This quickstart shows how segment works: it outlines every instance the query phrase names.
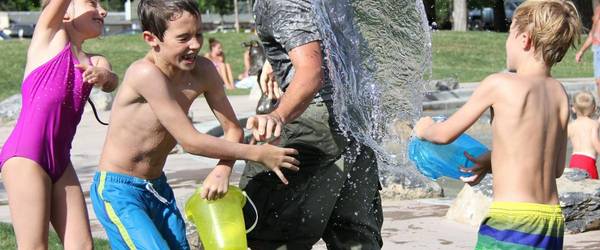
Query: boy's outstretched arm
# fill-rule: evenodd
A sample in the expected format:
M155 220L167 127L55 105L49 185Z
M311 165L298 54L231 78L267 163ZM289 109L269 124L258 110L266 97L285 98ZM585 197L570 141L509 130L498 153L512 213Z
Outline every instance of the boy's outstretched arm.
M222 80L218 73L210 63L201 74L206 79L207 89L204 94L207 102L213 113L223 128L225 140L238 143L243 141L243 131L240 126L233 109L225 93ZM220 160L203 182L203 187L201 197L211 200L221 198L227 193L229 184L229 179L235 160Z
M446 144L450 143L471 126L481 115L488 108L493 104L495 96L494 92L498 82L501 81L501 74L494 74L483 80L473 93L467 102L456 112L445 121L436 124L431 117L424 117L419 120L415 126L415 132L416 136L425 140L440 144Z
M136 63L129 68L124 82L130 83L132 88L147 101L161 124L187 152L197 155L224 160L235 160L240 159L260 162L279 176L283 182L287 183L279 168L286 168L297 171L299 162L292 156L298 153L295 149L281 148L267 144L258 146L246 145L232 142L201 133L195 129L178 101L188 97L174 90L179 86L171 86L166 78L159 69L149 62L143 61Z

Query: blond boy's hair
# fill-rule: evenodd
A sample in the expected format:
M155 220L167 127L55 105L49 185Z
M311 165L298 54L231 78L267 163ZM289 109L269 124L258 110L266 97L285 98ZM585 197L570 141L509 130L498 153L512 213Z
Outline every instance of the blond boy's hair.
M575 6L571 1L563 0L527 0L520 5L515 11L513 17L514 24L520 33L526 32L530 34L536 57L541 56L545 64L550 67L559 62L560 62L570 47L575 45L575 43L580 41L582 26L579 15Z
M590 92L586 91L581 91L583 92L578 92L574 97L573 106L576 112L585 116L591 116L591 114L595 111L596 105L594 97Z

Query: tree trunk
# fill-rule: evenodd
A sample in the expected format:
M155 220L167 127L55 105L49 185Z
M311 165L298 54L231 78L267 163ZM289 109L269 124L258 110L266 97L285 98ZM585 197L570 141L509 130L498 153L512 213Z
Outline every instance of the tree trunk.
M452 14L453 22L453 30L456 31L466 31L467 29L467 1L465 0L454 0L453 3L453 10Z
M505 32L509 30L508 29L506 17L504 4L504 0L495 0L494 3L494 27L495 31L501 32Z
M597 1L585 0L572 0L572 1L575 5L578 11L581 18L581 21L585 29L591 29L592 25L592 18L594 14L593 10L594 8L594 2L596 2Z
M435 0L423 0L423 3L427 17L429 25L433 25L431 24L436 21L436 17Z
M235 22L234 26L237 33L238 32L240 31L239 16L238 4L238 0L234 0L234 6Z

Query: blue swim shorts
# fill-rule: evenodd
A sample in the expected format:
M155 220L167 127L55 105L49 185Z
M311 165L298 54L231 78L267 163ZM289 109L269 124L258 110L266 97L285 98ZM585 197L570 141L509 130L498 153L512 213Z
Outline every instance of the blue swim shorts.
M146 180L128 175L109 172L96 172L90 189L90 195L96 216L106 231L112 249L116 250L125 249L190 249L185 232L185 223L176 205L173 192L166 180L165 175L153 180Z

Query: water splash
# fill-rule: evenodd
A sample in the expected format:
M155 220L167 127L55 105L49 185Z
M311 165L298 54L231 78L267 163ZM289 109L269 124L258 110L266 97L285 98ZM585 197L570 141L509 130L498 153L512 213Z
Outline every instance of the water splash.
M425 78L429 76L431 71L431 43L430 32L423 5L421 0L313 0L320 31L323 35L323 44L325 48L326 61L334 88L334 114L342 130L373 149L376 153L382 180L407 183L421 178L414 167L410 167L405 156L406 143L411 130L407 125L412 124L421 111L422 96L425 86ZM356 150L350 154L356 155Z

